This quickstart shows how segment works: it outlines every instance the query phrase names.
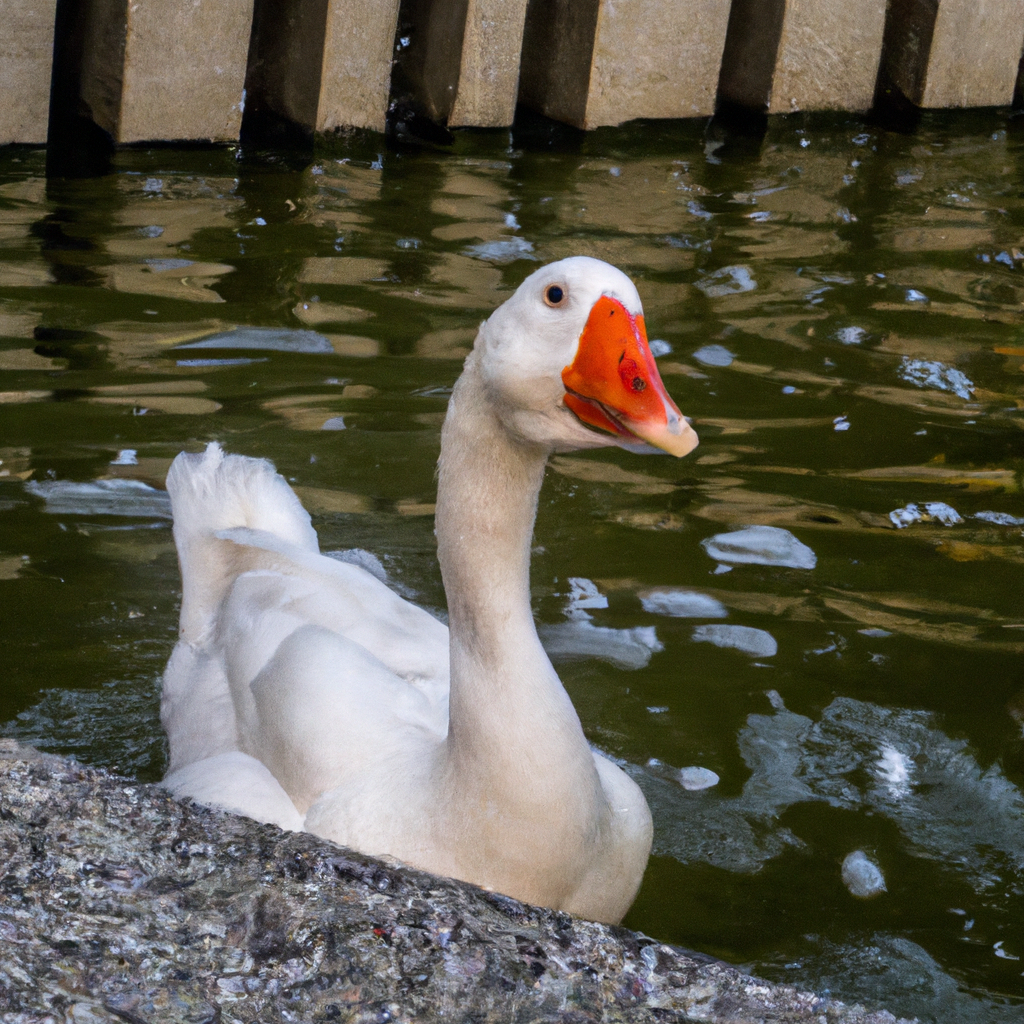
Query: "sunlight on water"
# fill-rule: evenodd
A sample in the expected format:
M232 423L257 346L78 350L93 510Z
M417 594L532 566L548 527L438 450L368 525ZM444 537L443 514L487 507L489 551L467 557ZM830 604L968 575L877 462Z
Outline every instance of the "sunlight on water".
M850 118L774 120L765 139L717 138L707 159L703 125L649 125L578 136L528 124L511 134L459 133L452 151L381 152L376 138L324 143L313 156L222 150L124 151L107 178L46 183L40 151L0 149L0 622L5 650L0 732L155 781L165 762L158 715L160 673L176 637L179 583L163 481L174 454L218 439L228 450L272 458L313 515L324 551L364 566L443 618L445 600L433 554L434 467L447 397L479 324L541 262L581 253L612 261L636 278L663 379L702 440L684 462L611 451L554 457L541 498L532 570L539 628L594 745L622 763L644 789L655 815L655 851L629 925L797 985L941 1022L1012 1022L1024 1012L1024 499L1021 494L1024 442L1024 118L976 112L925 117L916 133L897 136Z

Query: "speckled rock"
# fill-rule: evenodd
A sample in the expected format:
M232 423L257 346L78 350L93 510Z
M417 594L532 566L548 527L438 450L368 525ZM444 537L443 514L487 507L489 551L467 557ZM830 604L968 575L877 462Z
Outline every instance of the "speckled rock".
M316 838L176 801L160 790L0 739L0 1022L14 1024L180 1021L195 1024L222 1022L334 1021L615 1022L621 1021L810 1022L817 1024L894 1024L891 1014L864 1010L756 980L722 963L658 943L642 935L527 906L506 897L359 855Z

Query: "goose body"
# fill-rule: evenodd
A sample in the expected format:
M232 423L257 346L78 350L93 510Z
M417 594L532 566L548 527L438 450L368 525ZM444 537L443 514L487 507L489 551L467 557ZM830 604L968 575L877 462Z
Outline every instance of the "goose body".
M639 888L651 844L651 818L640 790L617 766L590 749L575 711L538 639L529 602L529 556L538 495L549 453L612 444L686 454L697 438L665 392L646 343L639 297L630 279L606 263L578 257L541 268L483 324L451 399L442 434L436 524L439 559L448 602L449 627L403 599L365 569L321 555L309 517L287 484L266 461L224 454L218 446L176 458L168 477L183 584L180 636L165 673L161 715L171 748L166 786L174 793L296 830L305 829L345 845L596 920L620 921Z

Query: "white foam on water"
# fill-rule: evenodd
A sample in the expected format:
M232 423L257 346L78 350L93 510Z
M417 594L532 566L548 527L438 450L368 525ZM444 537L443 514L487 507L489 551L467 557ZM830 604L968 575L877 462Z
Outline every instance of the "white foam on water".
M601 593L594 582L586 578L574 577L568 579L570 591L566 612L568 617L590 619L590 615L583 610L590 609L603 609L608 607L608 598Z
M513 237L500 240L485 242L470 246L463 250L463 255L492 263L504 264L513 262L519 259L537 259L533 254L534 246L528 240L518 237Z
M732 363L735 357L733 353L722 345L712 344L700 348L693 353L693 358L704 366L727 367Z
M857 326L848 326L838 329L835 333L835 338L845 345L860 345L867 337L867 332L864 328Z
M789 531L778 527L755 525L728 533L720 534L704 539L701 543L710 557L720 563L745 564L755 564L806 569L814 569L817 561L815 553Z
M103 515L171 519L170 499L166 492L139 481L130 479L112 479L79 482L63 480L45 481L28 481L24 490L45 501L45 511L50 514L67 515Z
M774 637L766 631L751 627L736 625L714 624L695 626L692 636L693 642L706 642L722 648L732 648L755 657L773 657L777 652L778 646Z
M1020 526L1024 525L1024 517L1017 517L1007 513L991 511L983 511L974 514L973 518L1001 526Z
M924 1024L1020 1024L1024 1010L1019 999L996 1001L974 993L959 980L951 975L921 946L907 938L883 932L869 932L851 936L851 942L836 943L815 935L807 937L809 952L801 957L800 984L820 992L829 991L847 1002L886 1007L902 1016L915 1016Z
M700 766L690 766L679 768L663 762L656 758L652 758L647 762L646 769L651 775L677 784L683 789L690 792L696 792L712 788L718 784L720 780L718 774L711 770Z
M947 527L957 525L964 521L956 510L944 502L927 502L920 508L915 502L889 513L889 518L898 529L902 529L919 522L937 522Z
M744 265L735 265L722 268L695 282L696 287L710 298L715 298L752 291L757 288L757 283L753 276L751 268Z
M705 594L696 591L670 588L655 588L639 593L642 608L649 613L682 618L724 618L728 616L727 608L719 601Z
M339 561L359 566L383 582L388 583L388 574L386 568L378 557L371 552L361 548L346 549L322 552L326 556Z
M907 756L888 744L884 744L879 751L879 756L873 767L875 775L888 787L889 793L894 799L899 799L909 794L911 790L911 780L913 763Z
M625 669L637 669L645 667L650 661L652 654L663 650L664 646L658 639L654 627L636 627L622 629L596 626L585 618L561 623L540 625L537 632L551 660L599 659Z
M826 707L818 721L788 710L779 698L771 714L751 714L738 736L739 751L750 773L739 797L714 797L696 806L683 802L677 788L651 772L634 766L628 769L647 795L655 818L655 853L672 856L686 864L706 863L732 871L752 872L801 841L778 821L791 805L818 801L839 809L866 812L891 821L901 833L907 852L954 870L979 894L1005 883L1007 872L1024 874L1024 794L1006 778L998 764L981 767L963 740L947 737L930 712L889 708L843 696Z
M665 646L659 641L654 627L611 628L593 625L590 609L603 609L608 607L608 600L593 581L582 577L573 577L568 580L570 587L565 613L567 622L539 625L538 634L551 660L570 660L596 658L626 669L638 669L647 665L653 653L663 650Z
M234 330L177 346L176 351L191 349L233 349L286 352L300 354L334 354L334 348L326 337L310 330L278 328L240 327Z
M841 869L841 878L850 893L856 897L864 899L874 898L887 890L884 878L880 869L862 850L855 850L844 859Z
M149 258L142 262L154 273L159 273L183 270L194 265L194 261L182 258Z
M248 365L258 363L267 362L268 358L241 358L207 359L192 359L176 360L176 365L181 367L204 368L222 367Z
M976 386L961 370L946 366L943 362L915 359L904 356L898 372L902 379L919 387L950 392L966 400L971 400Z
M677 776L678 781L684 790L691 791L700 791L714 787L719 783L720 779L719 775L710 769L698 766L689 766L678 769Z

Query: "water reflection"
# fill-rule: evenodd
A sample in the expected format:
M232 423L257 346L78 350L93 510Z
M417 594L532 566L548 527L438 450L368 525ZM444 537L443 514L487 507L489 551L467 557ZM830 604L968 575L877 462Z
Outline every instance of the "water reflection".
M709 147L694 126L646 126L579 137L459 135L451 152L386 152L355 137L294 168L278 154L167 150L123 152L108 178L46 184L41 154L0 150L0 615L5 643L4 731L155 779L165 758L157 718L159 674L176 635L177 572L162 482L173 454L215 438L233 450L273 458L314 516L324 548L378 566L403 593L444 614L431 530L438 433L448 394L478 325L539 262L579 253L612 260L636 277L664 378L701 433L702 446L683 463L603 452L553 458L539 509L533 576L536 615L592 741L635 773L655 809L657 852L630 924L793 982L940 1020L1015 1021L1024 988L1024 703L1020 683L1024 360L1021 330L1024 144L1014 118L927 116L915 136L896 136L849 119L774 121L759 148L728 138ZM886 889L867 901L852 897L842 866L856 852L881 873Z

